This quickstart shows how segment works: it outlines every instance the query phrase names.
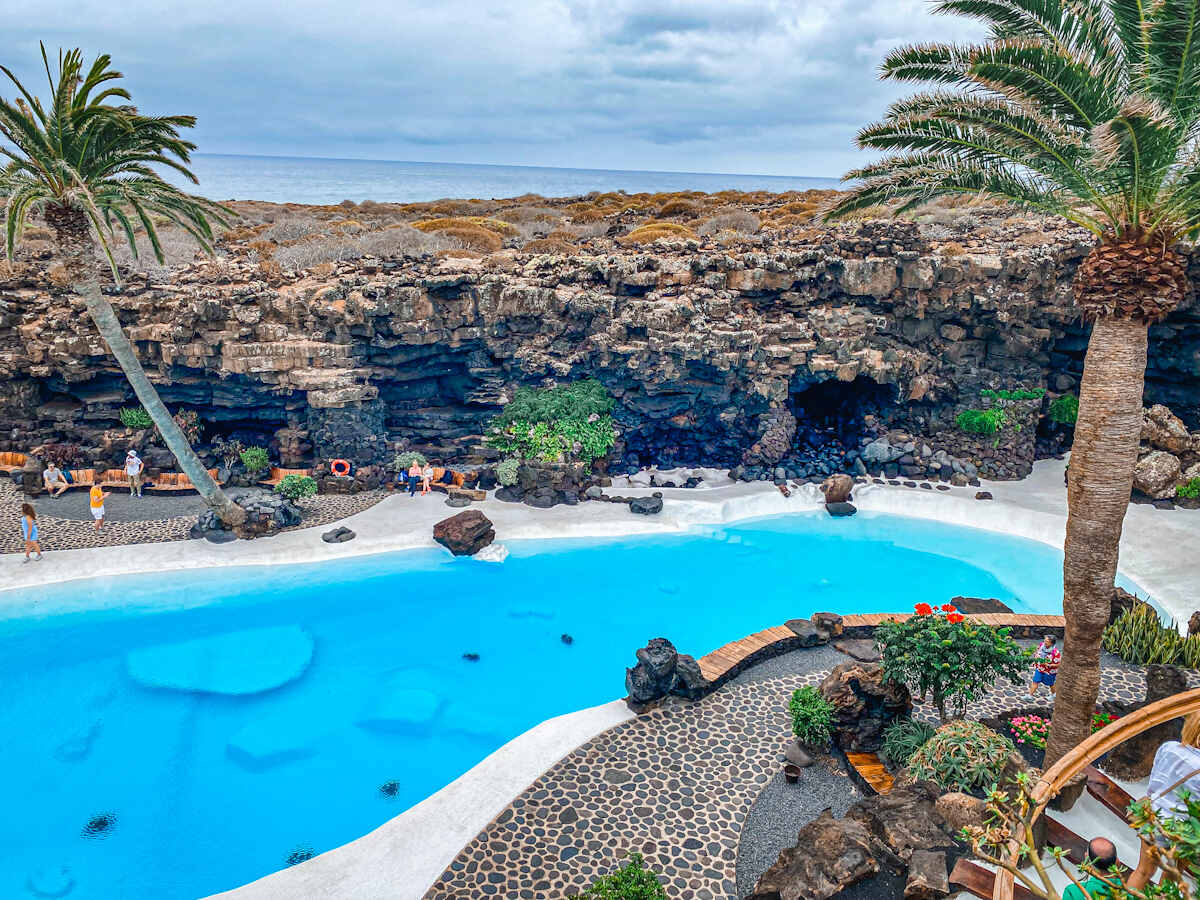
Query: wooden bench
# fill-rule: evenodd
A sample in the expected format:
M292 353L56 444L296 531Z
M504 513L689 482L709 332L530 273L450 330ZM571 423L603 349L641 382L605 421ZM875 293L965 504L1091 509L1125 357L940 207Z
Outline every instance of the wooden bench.
M128 477L123 469L109 469L95 475L94 483L99 483L101 487L107 488L128 487L129 483Z
M70 480L68 483L68 489L79 488L84 488L89 489L95 484L96 472L94 469L80 469L78 470L67 470Z
M23 469L28 459L27 454L17 452L5 451L0 453L0 472L9 474Z
M185 491L195 491L196 487L185 473L162 473L152 481L147 480L144 489L169 493ZM215 482L218 478L218 470L214 468L206 471Z
M297 469L274 467L270 467L267 478L259 480L258 484L272 488L281 483L284 478L292 475L299 476L311 476L311 470L307 469Z
M431 489L449 494L453 488L462 488L466 483L466 476L462 473L443 468L434 468L433 477L431 481Z

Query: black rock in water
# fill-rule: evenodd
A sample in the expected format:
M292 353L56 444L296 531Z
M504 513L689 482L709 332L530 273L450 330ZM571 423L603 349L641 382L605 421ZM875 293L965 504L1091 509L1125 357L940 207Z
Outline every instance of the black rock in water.
M393 798L398 795L399 783L395 780L390 780L380 785L378 791L382 797Z
M563 644L568 645L573 644L574 638L569 634L563 633L560 638Z
M472 652L467 652L462 655L462 658L467 661L476 662L480 660L480 654Z
M825 504L827 512L834 517L844 517L856 515L857 509L853 504L847 502L834 502Z
M288 867L293 866L313 858L316 854L312 847L303 846L293 849L285 858L285 862Z
M117 821L116 815L112 813L101 813L90 818L82 830L82 836L86 838L96 838L104 836L111 832L115 826Z

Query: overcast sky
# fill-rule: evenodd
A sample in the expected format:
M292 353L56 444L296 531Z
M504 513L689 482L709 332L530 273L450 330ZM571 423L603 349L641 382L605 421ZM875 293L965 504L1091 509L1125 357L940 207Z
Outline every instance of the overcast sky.
M7 0L0 61L40 88L37 41L111 54L143 112L196 114L194 138L203 152L794 175L837 176L865 159L853 148L853 134L908 88L877 81L877 66L886 50L904 42L969 36L967 24L927 14L924 0L532 0L517 2L377 0L236 0L185 4L163 0Z

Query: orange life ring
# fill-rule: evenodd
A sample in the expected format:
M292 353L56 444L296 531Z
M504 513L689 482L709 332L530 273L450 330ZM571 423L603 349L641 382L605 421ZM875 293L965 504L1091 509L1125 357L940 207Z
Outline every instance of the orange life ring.
M330 470L333 475L343 477L349 475L351 470L351 465L346 459L335 459L330 462Z

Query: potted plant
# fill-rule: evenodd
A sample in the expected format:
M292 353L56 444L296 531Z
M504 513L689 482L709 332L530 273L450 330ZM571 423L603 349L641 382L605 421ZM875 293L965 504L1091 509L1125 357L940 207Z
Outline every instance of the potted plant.
M815 687L807 686L795 691L790 698L788 706L793 732L799 747L814 755L828 752L831 740L834 708L819 692Z

